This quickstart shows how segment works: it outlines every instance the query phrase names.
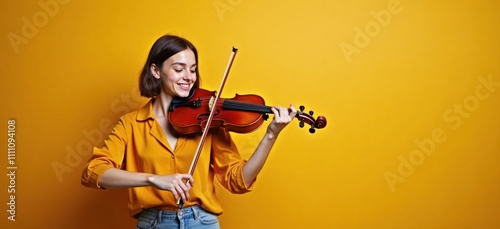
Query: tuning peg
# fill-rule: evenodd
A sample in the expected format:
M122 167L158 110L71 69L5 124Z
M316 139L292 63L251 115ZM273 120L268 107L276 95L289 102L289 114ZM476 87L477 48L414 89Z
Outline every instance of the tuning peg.
M309 113L312 117L314 113L311 109L311 111L309 111Z
M299 127L302 128L304 127L304 119L301 119L299 123Z
M269 116L267 113L265 114L263 114L263 118L266 122L268 120Z
M305 108L302 104L299 108L300 111L303 112Z
M309 129L309 131L311 134L315 133L315 129L314 126L310 126L312 127Z

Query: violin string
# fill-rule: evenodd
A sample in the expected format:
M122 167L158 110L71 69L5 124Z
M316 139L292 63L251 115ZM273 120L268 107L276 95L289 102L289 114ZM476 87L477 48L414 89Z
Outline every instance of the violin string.
M265 113L271 113L271 107L263 105L257 104L253 104L245 102L228 100L225 100L223 104L223 108L228 109L240 110L247 111L251 111Z

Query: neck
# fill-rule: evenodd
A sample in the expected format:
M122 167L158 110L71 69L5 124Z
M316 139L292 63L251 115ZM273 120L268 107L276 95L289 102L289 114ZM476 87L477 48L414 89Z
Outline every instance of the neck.
M155 101L154 99L152 110L153 108L153 112L157 118L167 118L168 113L168 109L172 100L172 98L171 96L166 94L162 91L157 97L156 95Z

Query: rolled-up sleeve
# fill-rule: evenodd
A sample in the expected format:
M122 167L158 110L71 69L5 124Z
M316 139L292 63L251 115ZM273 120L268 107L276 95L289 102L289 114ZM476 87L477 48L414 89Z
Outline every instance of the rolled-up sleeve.
M243 176L243 167L246 162L240 155L236 146L232 140L230 134L222 128L213 131L212 148L212 157L215 174L222 186L232 193L238 194L242 194L253 190L253 188L255 181L247 187L246 187Z
M126 132L125 123L122 117L118 123L114 128L105 141L103 146L99 148L94 146L92 155L89 161L83 171L81 181L82 185L93 188L101 188L98 183L99 179L103 173L107 170L111 168L116 168L121 169L124 159L126 143Z

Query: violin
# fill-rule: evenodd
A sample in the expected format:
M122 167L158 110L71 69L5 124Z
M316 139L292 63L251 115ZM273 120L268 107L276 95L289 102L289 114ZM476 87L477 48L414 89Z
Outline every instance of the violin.
M210 91L200 88L193 89L188 97L184 99L174 99L169 108L168 119L174 130L180 134L185 134L202 133L204 129L211 111L215 109L212 121L209 128L222 127L229 131L240 133L249 133L259 128L268 117L268 114L272 113L271 106L266 106L264 100L261 96L253 94L243 95L236 94L235 97L228 99L221 98L215 101L215 91ZM299 120L299 127L304 127L306 122L310 127L308 132L313 133L318 129L324 128L327 122L325 117L320 116L316 119L312 116L315 112L311 111L308 113L303 112L305 107L301 105L295 117Z
M192 176L196 166L204 143L210 129L216 127L223 127L230 131L241 133L248 133L260 127L264 120L268 118L268 113L272 113L271 107L265 105L264 99L257 95L237 95L231 99L226 99L220 98L220 96L238 49L233 47L232 52L217 94L213 91L209 91L204 89L195 89L190 91L190 95L186 98L174 98L169 106L168 119L174 130L180 134L191 134L201 132L200 142L199 143L189 169L188 173ZM300 120L299 126L303 127L304 123L311 124L310 133L314 133L316 129L325 128L327 119L320 115L317 119L312 118L313 113L312 111L307 114L303 112L305 106L300 106L300 110L295 117ZM180 197L177 203L180 210L184 203Z

